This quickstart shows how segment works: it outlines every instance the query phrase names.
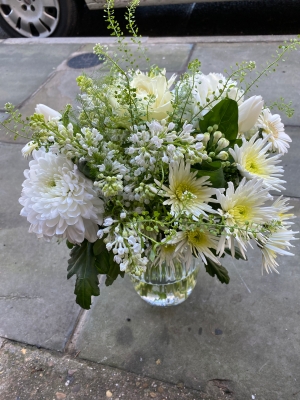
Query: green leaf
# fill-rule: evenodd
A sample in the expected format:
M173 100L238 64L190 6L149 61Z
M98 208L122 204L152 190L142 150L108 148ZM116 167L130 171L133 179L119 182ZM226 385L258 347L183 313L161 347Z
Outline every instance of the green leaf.
M106 274L109 272L110 264L110 254L106 248L105 244L102 239L99 239L94 243L93 248L93 252L95 256L95 265L98 271L98 273L102 274Z
M100 294L98 277L98 273L97 269L95 265L95 257L93 251L93 244L85 240L81 245L77 245L72 249L70 254L70 258L68 262L68 273L67 278L69 278L76 274L76 281L74 294L76 294L76 303L80 305L83 309L90 309L91 303L91 296L97 296Z
M72 249L75 245L67 240L66 239L66 244L69 249Z
M113 260L113 254L111 254L111 262L109 270L107 274L107 279L106 277L105 285L108 286L112 285L115 280L117 279L118 275L119 275L123 278L125 274L125 272L120 270L119 264L115 263Z
M81 161L78 163L78 167L79 171L83 173L87 178L92 179L93 179L93 178L90 168L88 166L86 161Z
M245 259L239 248L235 246L235 253L234 258L238 259L237 260L241 259L242 260L247 261L247 256L245 255L246 258ZM229 248L225 248L225 252L231 256L232 254L231 255L231 250Z
M238 134L238 106L236 101L227 98L222 100L213 107L199 122L200 128L202 132L206 132L208 127L217 124L218 126L218 130L221 131L230 142L236 139Z
M228 284L230 280L230 278L226 269L226 268L221 265L216 264L216 263L208 258L207 259L207 264L205 264L206 272L213 277L216 275L218 279L219 279L221 283L225 283Z
M204 176L208 176L213 188L221 188L225 187L226 184L222 168L219 169L215 171L209 171L201 170L197 172L197 177L199 178Z
M62 115L62 118L61 119L64 126L67 126L70 121L69 115L72 109L72 106L69 104L67 104L64 111Z
M113 252L107 250L105 244L102 239L98 239L93 246L93 252L96 258L95 263L98 273L108 275L105 282L106 286L110 285L116 280L118 276L124 277L125 272L121 271L119 265L113 260L114 256Z

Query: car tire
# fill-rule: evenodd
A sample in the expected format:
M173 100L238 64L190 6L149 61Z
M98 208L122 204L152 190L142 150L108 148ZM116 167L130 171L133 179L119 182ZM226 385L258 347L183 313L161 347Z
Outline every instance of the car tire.
M78 25L84 3L83 0L0 0L0 25L5 32L11 37L35 37L39 38L54 37L71 36L76 33L76 28Z

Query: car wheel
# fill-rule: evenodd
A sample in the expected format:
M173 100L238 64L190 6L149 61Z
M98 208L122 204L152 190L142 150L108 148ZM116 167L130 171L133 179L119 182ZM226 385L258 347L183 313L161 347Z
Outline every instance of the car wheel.
M79 17L82 4L81 0L0 0L0 24L4 31L11 37L34 37L45 38L51 36L68 36L74 33Z

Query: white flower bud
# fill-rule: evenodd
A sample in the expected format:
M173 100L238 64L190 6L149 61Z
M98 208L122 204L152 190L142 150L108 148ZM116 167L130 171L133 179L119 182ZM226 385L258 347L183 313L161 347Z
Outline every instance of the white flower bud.
M43 104L37 104L35 110L35 111L37 114L41 114L43 115L46 122L47 122L53 119L61 119L62 115L60 113L53 109Z
M227 147L228 147L229 143L229 142L226 138L222 138L218 141L218 145L216 151L217 152L218 152Z
M222 132L218 131L215 131L213 134L213 139L214 137L213 141L213 145L214 143L215 145L222 136Z
M217 158L224 161L228 159L228 153L224 151L222 151L215 157Z
M252 96L241 104L238 108L239 115L238 124L238 129L240 133L246 132L251 129L255 125L262 110L264 103L261 96Z

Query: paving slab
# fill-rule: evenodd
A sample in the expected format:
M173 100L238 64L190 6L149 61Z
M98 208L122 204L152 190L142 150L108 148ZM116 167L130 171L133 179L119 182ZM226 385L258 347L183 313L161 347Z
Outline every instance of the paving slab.
M0 112L0 122L4 121L5 120L7 116L5 112Z
M22 158L20 151L22 146L14 144L6 144L0 143L0 150L0 245L0 313L1 317L0 330L0 336L7 338L56 350L63 350L68 339L75 325L80 309L75 303L73 293L75 280L66 281L68 252L65 244L47 243L42 240L37 240L36 235L28 233L29 225L24 217L19 216L21 205L17 202L21 192L21 184L24 179L23 170L28 166L28 162Z
M159 45L148 43L146 43L145 46L147 50L144 55L150 59L150 61L146 61L142 52L137 52L137 46L132 45L128 45L128 49L132 51L136 54L141 56L141 58L137 58L136 62L141 70L148 69L152 65L157 65L162 68L166 68L167 72L175 72L182 71L186 69L192 47L192 43L173 43L172 45L161 43ZM109 45L108 47L110 54L119 54L117 45ZM83 47L82 47L81 51L92 52L93 50L94 44L89 44ZM102 70L109 70L110 67L107 65L103 65ZM99 41L101 45L101 37ZM122 63L119 64L123 65Z
M286 184L284 184L286 190L282 192L285 196L300 197L299 172L299 165L300 143L300 127L285 126L285 131L289 134L292 139L290 146L289 152L285 155L283 155L281 164L284 168L284 180L286 180Z
M202 72L206 74L210 72L218 72L223 73L225 69L230 72L230 66L235 67L236 62L247 61L256 61L257 65L257 71L261 71L265 68L267 61L273 61L272 58L282 41L275 43L250 42L245 41L244 43L201 43L196 45L191 57L192 59L197 58L202 62ZM283 96L286 102L292 101L296 113L292 119L288 118L281 113L283 122L290 125L300 126L300 114L296 111L300 109L300 96L299 92L300 82L299 66L300 60L300 50L288 53L284 58L285 62L280 62L275 72L267 76L262 77L258 82L258 87L254 86L251 92L247 93L247 97L254 95L262 95L266 104L270 104L278 100ZM256 77L255 72L248 76Z
M129 279L119 279L110 288L103 287L99 298L95 299L92 309L87 315L82 330L77 339L76 347L82 358L171 382L181 381L188 387L202 391L208 381L219 379L224 380L232 385L232 390L238 400L252 399L267 400L291 399L300 389L299 342L300 302L298 294L300 281L299 259L300 251L299 246L294 249L295 257L280 257L280 274L261 275L261 256L256 249L249 251L249 262L238 262L228 258L224 263L228 269L231 280L230 285L223 285L216 279L212 278L201 268L196 288L188 300L178 307L162 308L150 306L137 296ZM297 231L300 227L300 200L294 200L295 212L298 217L294 226Z
M70 54L78 49L82 45L78 44L49 44L46 46L40 43L25 46L20 44L15 44L7 45L1 42L0 47L0 85L1 89L0 96L0 110L3 110L5 102L11 102L15 105L18 106L40 87L61 62L67 58Z

